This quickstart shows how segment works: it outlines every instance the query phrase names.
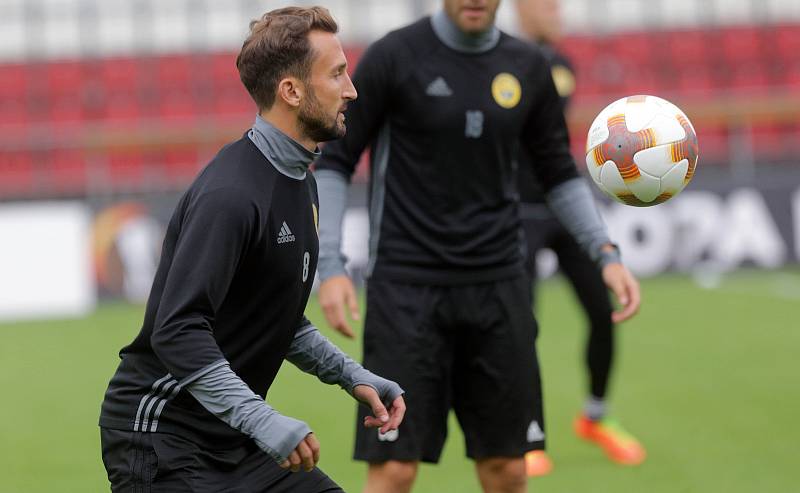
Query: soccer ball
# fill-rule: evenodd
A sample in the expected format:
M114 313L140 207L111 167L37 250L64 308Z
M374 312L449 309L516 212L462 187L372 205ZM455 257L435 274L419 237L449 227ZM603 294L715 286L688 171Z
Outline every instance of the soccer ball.
M651 206L664 202L679 193L693 177L698 157L698 143L694 128L684 113L676 106L662 98L646 95L637 95L620 99L610 104L596 117L589 130L586 151L587 168L594 182L603 192L616 201L633 206Z

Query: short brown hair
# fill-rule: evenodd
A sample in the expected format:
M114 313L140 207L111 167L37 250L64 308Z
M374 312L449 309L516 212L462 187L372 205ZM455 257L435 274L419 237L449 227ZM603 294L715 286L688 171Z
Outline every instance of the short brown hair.
M339 32L337 24L327 9L319 6L309 8L289 7L273 10L250 23L250 34L244 42L236 62L242 82L260 109L269 109L273 106L278 82L287 75L298 77L302 80L307 80L314 55L308 37L309 31L316 30L333 33Z

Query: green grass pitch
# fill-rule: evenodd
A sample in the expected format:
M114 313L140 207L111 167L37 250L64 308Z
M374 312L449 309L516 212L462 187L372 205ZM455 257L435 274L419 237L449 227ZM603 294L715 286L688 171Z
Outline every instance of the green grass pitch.
M638 318L619 327L619 350L611 397L611 412L647 445L649 459L639 468L623 468L609 463L599 450L576 439L570 425L584 398L585 379L582 361L585 328L567 285L558 279L541 285L540 355L543 369L549 449L556 467L549 477L532 479L529 490L540 492L798 492L797 457L800 434L796 414L799 407L797 350L800 346L800 270L774 272L742 272L725 277L715 289L702 289L687 277L671 276L643 281L644 305ZM2 458L0 492L83 492L108 491L99 451L97 415L104 388L115 367L117 350L134 336L142 316L142 307L108 303L87 319L0 325L0 387L3 391L0 431ZM283 413L308 421L323 444L320 466L348 491L359 491L366 467L350 460L355 406L345 392L322 384L288 366L283 369L269 395L269 402ZM415 492L447 493L480 491L470 462L464 458L462 437L453 420L441 465L422 467ZM359 359L361 347L323 329L341 347ZM307 311L313 322L324 323L315 299Z

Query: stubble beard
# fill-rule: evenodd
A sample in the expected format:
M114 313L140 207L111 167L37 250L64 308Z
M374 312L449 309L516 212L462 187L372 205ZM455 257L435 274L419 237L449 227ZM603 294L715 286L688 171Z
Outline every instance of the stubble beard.
M346 134L346 126L338 122L338 111L332 119L326 115L314 93L313 90L309 90L305 101L302 105L298 114L298 122L300 126L300 130L309 138L316 142L324 142L341 138Z

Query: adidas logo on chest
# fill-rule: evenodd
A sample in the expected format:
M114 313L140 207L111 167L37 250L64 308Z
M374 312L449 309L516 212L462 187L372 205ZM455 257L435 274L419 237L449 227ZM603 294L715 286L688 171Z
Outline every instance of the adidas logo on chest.
M284 221L278 234L277 239L277 243L280 244L295 242L296 238L285 221Z
M426 93L428 96L439 97L447 97L452 96L453 92L443 77L439 76L428 85L426 89Z

